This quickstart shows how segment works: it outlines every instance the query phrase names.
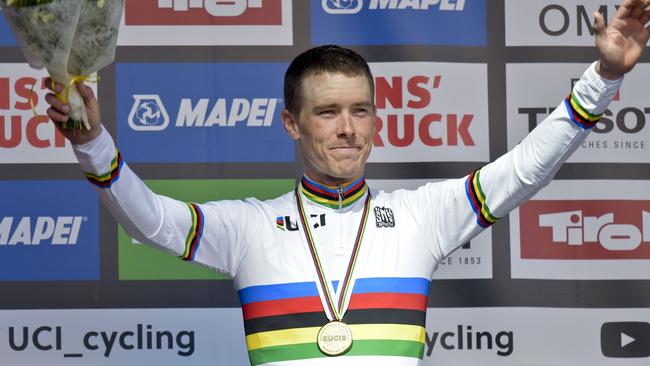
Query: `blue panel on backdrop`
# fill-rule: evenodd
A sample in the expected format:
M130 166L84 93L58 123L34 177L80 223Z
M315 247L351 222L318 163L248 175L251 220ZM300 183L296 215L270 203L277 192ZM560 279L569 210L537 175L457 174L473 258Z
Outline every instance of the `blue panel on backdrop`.
M86 181L0 181L0 193L2 200L0 207L0 281L99 280L99 203L96 193Z
M278 63L154 63L150 64L134 63L116 64L117 122L118 145L126 161L131 162L286 162L294 160L294 143L285 132L280 119L280 113L284 106L282 95L283 78L287 65Z
M11 46L16 45L16 41L13 35L13 33L6 20L1 10L0 11L0 46Z
M327 44L358 45L391 45L395 44L416 45L471 46L486 46L486 0L311 0L312 30L312 43L316 45Z

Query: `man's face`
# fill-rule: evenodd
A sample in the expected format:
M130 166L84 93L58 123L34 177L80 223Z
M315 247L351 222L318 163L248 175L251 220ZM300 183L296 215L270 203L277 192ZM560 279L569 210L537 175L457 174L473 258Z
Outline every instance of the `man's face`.
M285 109L282 113L282 119L291 137L301 142L304 158L305 174L319 182L333 185L357 178L363 174L365 163L370 153L376 118L375 110L368 81L364 75L350 77L340 73L321 73L308 76L302 81L302 103L299 116L295 116Z

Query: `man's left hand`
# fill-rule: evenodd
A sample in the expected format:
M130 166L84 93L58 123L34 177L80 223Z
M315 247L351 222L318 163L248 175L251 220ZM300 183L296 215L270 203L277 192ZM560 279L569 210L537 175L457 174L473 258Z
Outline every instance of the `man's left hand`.
M650 5L650 0L625 0L616 13L614 17L606 27L603 15L598 12L594 13L596 29L596 46L600 55L600 60L595 70L605 78L613 80L620 78L634 67L638 61L650 37L650 26L645 26L650 20L650 10L646 10Z

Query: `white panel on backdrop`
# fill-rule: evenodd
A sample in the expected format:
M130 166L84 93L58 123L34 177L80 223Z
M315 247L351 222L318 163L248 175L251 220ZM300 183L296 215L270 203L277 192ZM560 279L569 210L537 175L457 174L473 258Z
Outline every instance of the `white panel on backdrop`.
M650 78L650 64L639 64L626 78L619 92L603 115L603 119L594 127L587 139L568 160L568 162L607 163L650 163L650 102L647 91L647 82ZM511 149L523 139L534 126L542 121L570 92L573 84L589 65L585 64L522 64L506 64L508 148Z
M650 181L614 180L555 180L525 204L510 213L511 272L513 278L558 279L589 279L593 280L626 279L650 279Z
M489 161L489 141L487 75L487 66L483 64L440 63L426 62L391 62L387 63L369 63L375 78L377 111L379 119L372 152L369 158L370 162Z
M249 365L245 342L241 310L234 308L215 309L111 309L87 310L0 310L0 353L3 365L37 365L60 366L83 365L114 365L131 366L154 365L162 366L193 365L197 366L212 365Z
M607 20L612 19L616 11L616 5L620 4L621 0L603 0L597 1L589 0L506 0L505 5L506 33L506 46L594 46L595 42L594 35L594 19L592 14L596 11L601 11Z
M648 365L650 351L650 314L647 309L579 309L557 308L430 308L427 312L427 330L424 354L424 365L439 366L515 366L588 365L593 366L618 365L635 366Z
M18 63L3 63L0 67L0 164L41 163L71 163L77 161L72 152L71 146L62 135L58 133L46 113L49 106L45 100L45 96L49 91L45 85L44 80L48 75L46 71L31 69L28 64ZM89 84L97 93L96 84Z
M448 256L438 267L433 276L432 280L441 279L487 279L492 278L492 241L491 228L488 228L480 234ZM387 192L391 192L398 189L404 189L413 190L423 185L428 182L441 181L441 179L429 180L421 179L403 180L373 180L367 180L369 186L373 189L383 190Z
M194 46L201 45L293 45L292 4L291 0L249 0L215 1L159 0L126 0L124 12L118 38L118 45Z

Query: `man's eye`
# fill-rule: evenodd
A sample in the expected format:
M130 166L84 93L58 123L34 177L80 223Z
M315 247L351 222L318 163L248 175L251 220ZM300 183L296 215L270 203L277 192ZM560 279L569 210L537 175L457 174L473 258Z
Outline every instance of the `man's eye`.
M325 110L318 112L318 115L323 116L333 115L334 113L334 111L332 110Z

